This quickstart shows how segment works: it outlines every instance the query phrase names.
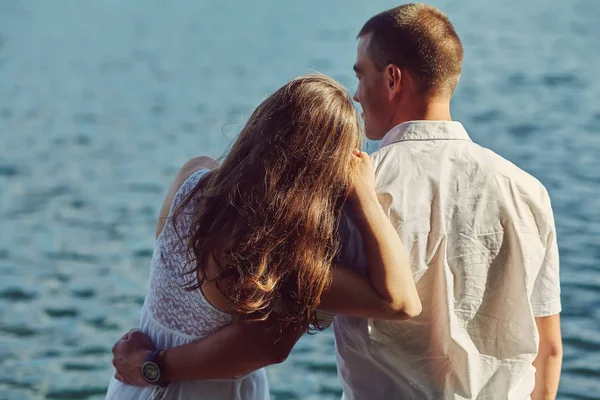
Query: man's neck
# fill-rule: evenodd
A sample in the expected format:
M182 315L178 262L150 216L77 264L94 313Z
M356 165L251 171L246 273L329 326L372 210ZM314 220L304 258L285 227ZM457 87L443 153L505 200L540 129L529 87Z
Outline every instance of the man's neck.
M430 101L420 104L414 103L407 107L399 107L398 111L394 115L391 121L390 129L393 127L405 122L421 120L444 121L452 121L449 102L441 102Z

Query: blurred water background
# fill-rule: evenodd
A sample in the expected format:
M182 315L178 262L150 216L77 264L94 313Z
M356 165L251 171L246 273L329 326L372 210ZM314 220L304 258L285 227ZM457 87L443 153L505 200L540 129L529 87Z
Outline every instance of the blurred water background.
M95 0L0 0L0 399L102 399L111 371L111 345L121 334L136 325L146 290L157 213L169 183L180 166L193 155L221 156L255 106L271 92L293 76L315 70L331 75L353 90L357 84L352 71L357 31L371 15L399 4L388 0L223 1L195 0ZM564 365L559 399L600 399L600 173L600 49L599 0L477 1L431 1L449 15L463 40L466 52L464 72L453 106L453 116L464 123L475 142L487 146L538 177L547 186L553 200L562 258ZM268 368L274 399L337 399L341 394L336 374L332 331L302 339L286 363Z

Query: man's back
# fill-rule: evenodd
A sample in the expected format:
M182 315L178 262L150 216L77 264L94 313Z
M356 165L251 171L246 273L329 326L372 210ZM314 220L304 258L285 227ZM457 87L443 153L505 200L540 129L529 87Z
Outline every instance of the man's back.
M403 124L393 129L383 140L384 147L372 155L376 171L376 185L380 201L410 252L411 264L423 306L423 314L412 320L399 322L371 321L342 317L336 318L336 337L341 378L347 398L369 399L482 398L528 398L535 383L533 363L537 352L538 342L535 318L559 313L558 260L552 212L547 192L537 180L496 154L473 143L458 122L422 121Z

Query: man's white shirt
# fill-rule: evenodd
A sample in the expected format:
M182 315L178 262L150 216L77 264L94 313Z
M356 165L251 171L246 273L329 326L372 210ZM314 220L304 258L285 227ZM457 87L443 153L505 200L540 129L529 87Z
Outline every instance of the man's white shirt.
M346 399L375 400L402 399L528 399L534 387L535 370L532 364L537 354L539 340L534 318L560 313L559 261L554 220L548 193L540 182L502 157L472 142L461 123L445 121L411 121L395 127L382 140L378 151L371 155L376 172L376 187L380 203L397 230L409 252L413 274L423 306L422 315L408 321L386 321L337 316L334 323L339 375ZM364 271L367 264L360 235L352 223L347 221L342 228L343 262Z

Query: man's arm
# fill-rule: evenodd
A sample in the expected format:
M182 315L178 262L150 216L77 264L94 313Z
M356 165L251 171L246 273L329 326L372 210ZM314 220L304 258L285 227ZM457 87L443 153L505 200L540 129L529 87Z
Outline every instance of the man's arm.
M246 374L262 367L283 362L287 357L295 344L305 330L305 326L290 327L281 332L277 323L266 321L252 323L236 322L226 326L207 336L192 343L163 351L159 357L164 367L165 380L170 381L221 379ZM152 347L148 345L150 339L140 331L132 331L113 346L113 364L117 370L116 378L131 385L143 386L147 385L141 374L141 366Z
M240 322L229 325L210 335L188 346L176 347L165 352L163 357L166 367L166 380L173 380L212 379L226 378L245 374L266 366L283 362L289 355L293 347L304 332L305 326L292 327L282 332L279 328L279 324L268 321L254 323Z
M537 371L534 391L532 395L532 400L555 399L557 394L560 376L562 360L562 344L560 324L561 300L560 295L559 252L554 217L548 192L543 187L542 200L546 208L548 227L546 242L546 250L540 270L534 284L534 288L531 297L532 310L534 315L539 336L539 345L538 354L533 364Z
M540 341L538 355L533 364L536 369L536 374L535 389L532 395L532 400L551 400L556 399L561 371L562 357L562 344L560 324L560 314L556 314L551 316L536 318L536 323L539 334Z

